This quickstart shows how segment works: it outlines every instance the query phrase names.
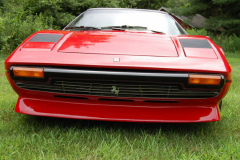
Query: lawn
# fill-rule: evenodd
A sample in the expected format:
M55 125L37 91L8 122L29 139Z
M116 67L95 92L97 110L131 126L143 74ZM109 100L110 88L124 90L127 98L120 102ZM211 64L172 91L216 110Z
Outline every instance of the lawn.
M222 118L219 122L183 124L129 123L78 120L29 116L16 113L14 111L15 104L17 100L17 96L10 86L4 74L4 60L6 56L0 56L0 159L225 159L240 159L240 55L233 55L226 57L233 68L233 84L228 94L224 99L221 114Z

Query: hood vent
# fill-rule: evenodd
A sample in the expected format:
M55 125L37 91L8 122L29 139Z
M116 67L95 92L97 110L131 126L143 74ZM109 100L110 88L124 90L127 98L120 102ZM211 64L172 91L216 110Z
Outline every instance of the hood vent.
M208 41L207 40L197 39L180 39L180 41L182 45L182 47L187 48L212 48Z
M22 48L21 51L51 51L51 50L55 45L63 36L62 34L37 34L29 40Z
M30 42L53 42L57 43L62 37L64 35L60 34L37 34L28 41Z
M207 39L180 39L180 42L184 50L186 57L193 58L199 58L212 59L216 59L218 58L215 52Z

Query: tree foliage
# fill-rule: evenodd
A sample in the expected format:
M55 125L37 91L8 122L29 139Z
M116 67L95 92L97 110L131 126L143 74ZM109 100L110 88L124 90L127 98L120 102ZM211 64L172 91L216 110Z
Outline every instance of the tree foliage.
M217 30L223 28L225 29L225 33L230 34L228 35L235 34L240 35L240 8L240 1L238 0L188 0L186 1L190 4L189 5L185 7L175 8L175 10L178 14L187 15L193 15L197 13L201 14L207 18L208 18L208 20L206 28L208 29L212 29Z
M168 0L164 5L166 6L164 7L171 8L180 8L178 7L182 8L185 8L189 6L191 4L187 1L189 0Z
M236 33L234 34L240 35L240 11L239 13L240 4L240 0L0 0L0 52L10 53L26 38L34 32L39 30L48 29L61 29L69 23L73 18L89 8L93 8L104 7L113 8L117 7L122 8L127 8L158 9L163 6L171 8L176 8L172 10L182 14L192 15L196 13L200 13L209 19L208 28L218 29L222 27L226 29L225 32L230 35Z
M166 4L168 0L139 0L137 1L136 2L136 6L137 8L148 9L155 9L157 10Z

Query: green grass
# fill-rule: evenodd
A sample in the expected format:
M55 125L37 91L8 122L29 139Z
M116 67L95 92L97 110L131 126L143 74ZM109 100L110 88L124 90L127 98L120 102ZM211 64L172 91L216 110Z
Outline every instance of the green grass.
M228 94L224 99L221 113L222 117L221 121L208 123L176 124L129 123L93 121L38 117L19 114L14 112L15 104L17 100L17 96L11 88L4 74L4 56L0 56L0 159L224 159L240 159L240 55L232 55L227 57L229 62L233 68L233 84Z

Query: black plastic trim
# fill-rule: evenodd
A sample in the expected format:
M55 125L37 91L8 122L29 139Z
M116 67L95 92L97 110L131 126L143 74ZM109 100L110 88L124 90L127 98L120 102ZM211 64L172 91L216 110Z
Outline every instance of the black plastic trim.
M143 102L154 103L179 103L179 101L172 101L158 100L146 100Z
M183 47L186 48L212 48L208 41L203 39L180 39L180 41Z
M128 102L132 102L135 100L127 99L119 99L105 98L100 98L97 100L106 101L115 101Z
M90 98L83 97L69 96L58 95L54 95L54 97L61 98L75 99L77 99L88 100Z
M103 71L83 70L61 69L46 68L44 68L44 73L46 77L63 77L72 78L91 79L100 79L105 80L105 79L109 80L126 81L141 81L158 82L162 81L169 82L179 82L188 81L188 74L172 73L153 73L133 72L129 72L123 71L125 72L115 71Z
M62 37L64 35L56 34L37 34L28 41L30 42L53 42L57 43Z

